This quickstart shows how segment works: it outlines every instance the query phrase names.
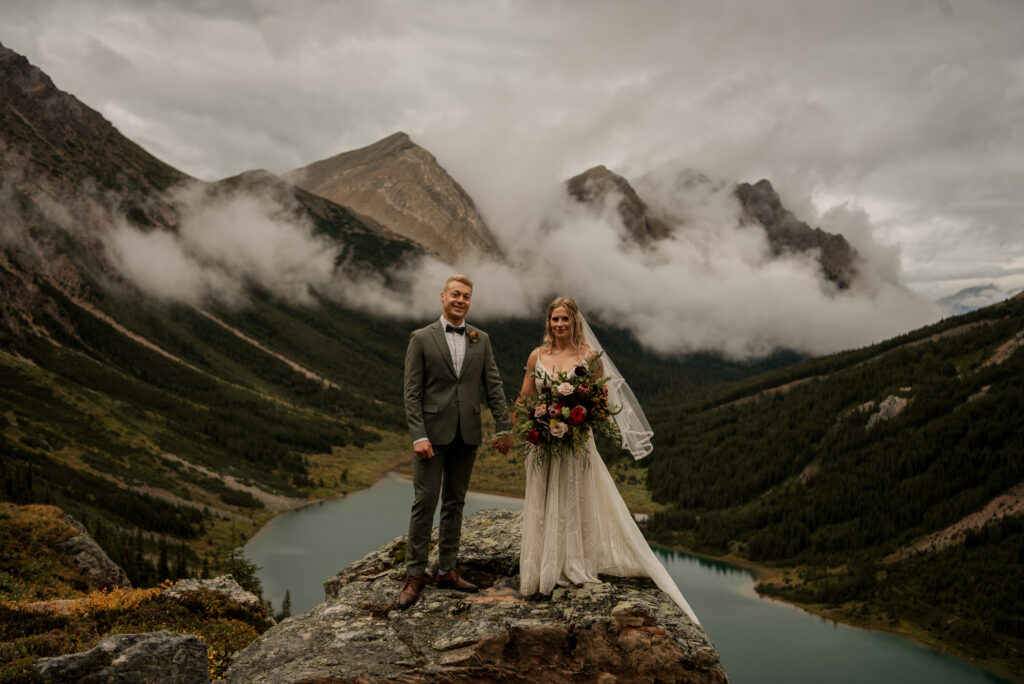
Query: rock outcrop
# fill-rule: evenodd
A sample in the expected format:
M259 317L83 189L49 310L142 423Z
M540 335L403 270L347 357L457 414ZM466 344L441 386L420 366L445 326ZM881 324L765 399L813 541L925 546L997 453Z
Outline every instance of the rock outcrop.
M257 606L261 603L259 597L241 587L231 574L209 579L185 579L177 581L174 585L164 591L164 594L173 598L182 599L187 593L203 590L210 591L224 596L233 602L245 606Z
M669 237L672 231L663 221L651 215L649 208L625 178L600 165L592 168L568 180L567 187L569 194L578 201L585 204L600 206L611 196L618 196L617 210L628 235L635 240L643 244Z
M233 658L226 677L233 682L504 682L728 682L717 654L702 628L693 624L675 604L646 578L603 577L600 583L557 588L551 596L524 597L518 594L519 511L481 511L465 520L459 563L466 576L483 588L478 595L427 587L413 607L403 612L395 607L403 570L405 539L400 537L342 570L325 583L327 600L306 613L283 621ZM436 547L430 563L436 564Z
M325 159L286 174L286 179L303 189L351 209L363 219L407 238L449 262L465 256L480 255L500 256L500 250L491 232L478 212L472 199L427 150L417 145L405 133L399 132L369 146Z
M72 517L65 514L61 519L77 532L59 544L58 550L70 556L74 565L78 568L89 587L94 588L129 587L131 584L124 570L110 559L109 557L90 535L84 526Z
M869 430L880 423L891 420L903 412L910 402L910 399L896 395L890 395L877 404L877 409L869 418L865 429Z
M194 636L161 631L149 633L113 635L86 652L40 659L35 666L43 681L68 682L88 682L133 683L148 682L164 684L195 684L209 681L206 647L202 641Z
M762 180L755 184L740 183L735 190L743 208L745 222L755 221L765 228L772 251L777 255L787 252L804 252L817 249L820 253L819 259L824 276L841 288L848 288L856 275L855 262L857 255L856 251L841 234L833 234L810 226L796 218L793 213L783 206L778 195L768 180Z

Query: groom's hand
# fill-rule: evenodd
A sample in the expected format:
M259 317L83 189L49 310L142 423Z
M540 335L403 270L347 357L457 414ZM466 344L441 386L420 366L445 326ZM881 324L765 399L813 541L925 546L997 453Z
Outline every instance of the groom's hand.
M434 454L430 440L424 440L414 444L413 447L414 453L417 458L424 461L432 458Z
M511 434L503 434L505 435L495 436L492 440L492 448L497 450L503 454L507 454L513 446L513 438Z

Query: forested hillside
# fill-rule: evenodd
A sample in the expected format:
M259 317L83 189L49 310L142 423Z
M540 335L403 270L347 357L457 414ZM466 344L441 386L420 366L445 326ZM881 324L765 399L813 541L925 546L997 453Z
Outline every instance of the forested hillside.
M647 483L655 498L671 506L651 520L648 533L656 540L714 554L732 553L762 563L801 568L803 572L765 590L783 597L811 604L844 605L870 623L869 616L897 627L902 622L938 640L950 641L976 656L1022 665L1024 552L1020 513L953 537L953 543L922 544L909 551L911 543L960 522L1024 480L1024 308L1024 295L871 347L801 363L771 373L685 396L669 389L649 401L649 416L657 436L658 457L650 460Z

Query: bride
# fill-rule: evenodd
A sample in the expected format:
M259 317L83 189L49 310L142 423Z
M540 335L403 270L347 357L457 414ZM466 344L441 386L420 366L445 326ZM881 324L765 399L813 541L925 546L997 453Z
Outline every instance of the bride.
M621 576L649 576L696 624L700 623L665 568L661 565L632 518L596 448L592 434L588 436L583 457L548 458L539 463L532 448L526 463L526 485L520 566L520 594L551 593L555 586L599 581L598 574ZM638 403L607 355L601 354L600 346L572 298L558 296L548 307L543 345L531 351L519 401L523 401L537 393L537 377L553 380L559 373L596 359L598 377L608 376L609 404L623 408L615 417L624 445L638 460L652 452L650 439L653 434Z

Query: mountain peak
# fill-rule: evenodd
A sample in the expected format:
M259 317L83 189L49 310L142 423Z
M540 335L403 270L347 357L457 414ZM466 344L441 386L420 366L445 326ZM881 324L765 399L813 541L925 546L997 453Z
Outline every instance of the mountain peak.
M397 132L368 146L333 156L288 173L285 177L303 189L347 207L377 225L410 239L449 262L474 254L500 255L498 245L471 198L428 151L418 145L404 132Z
M625 178L611 171L605 165L598 165L568 180L567 187L569 194L579 202L590 205L601 206L610 194L614 193L621 196L618 205L619 214L625 228L632 237L643 243L666 238L672 233L666 224L650 215L648 207Z
M802 252L815 249L820 250L820 262L824 276L841 288L849 287L856 275L855 261L858 254L843 235L825 232L819 228L813 228L796 218L794 214L783 206L779 195L768 179L763 179L754 184L742 183L737 185L735 193L741 204L745 222L754 221L763 226L767 234L770 246L776 255L786 252Z

